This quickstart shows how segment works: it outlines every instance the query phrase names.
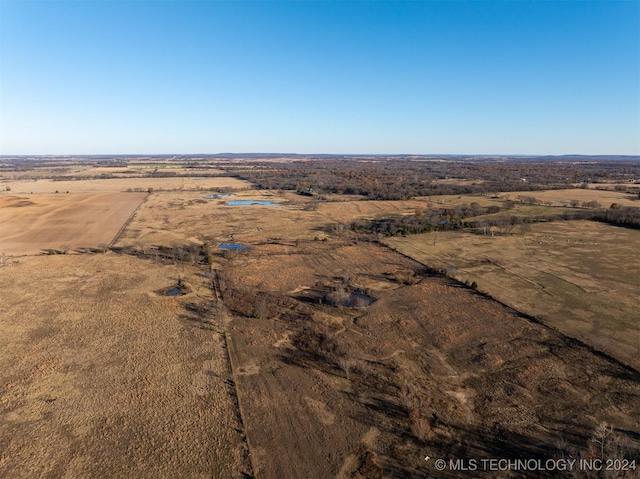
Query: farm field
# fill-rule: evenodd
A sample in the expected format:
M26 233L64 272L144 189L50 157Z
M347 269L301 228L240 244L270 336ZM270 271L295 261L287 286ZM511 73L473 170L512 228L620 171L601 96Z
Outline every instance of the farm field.
M624 192L598 190L591 188L576 188L574 189L544 190L538 191L505 192L500 195L506 198L516 199L519 196L528 196L533 197L545 203L548 203L553 206L561 206L570 203L573 199L582 203L597 201L605 208L609 208L612 203L616 203L621 206L640 206L637 195L631 195Z
M0 195L0 223L2 227L0 238L0 254L15 255L38 254L47 249L63 251L79 248L96 248L101 244L109 245L118 232L144 199L146 193L81 193L77 194Z
M398 214L413 214L418 207L423 209L436 204L432 198L398 201L365 201L359 200L333 201L319 202L315 208L309 208L311 198L292 193L267 190L246 190L234 192L232 196L219 198L208 198L210 192L163 192L150 194L148 199L138 210L135 217L117 243L120 246L141 244L170 246L177 242L200 243L204 240L212 242L224 242L257 243L275 239L292 242L296 240L322 239L333 233L336 226L343 227L353 220L364 218L370 219ZM227 201L250 200L278 202L280 206L251 205L247 206L230 206Z
M640 231L588 221L546 221L552 217L585 209L547 204L538 195L562 190L495 192L497 169L481 164L486 182L474 168L452 163L469 180L447 179L440 164L429 179L408 163L351 164L343 160L296 161L295 168L285 168L291 160L202 160L202 175L214 171L266 171L268 180L253 178L267 190L233 177L197 178L196 159L130 158L56 161L45 179L48 161L18 159L5 163L0 192L0 477L166 477L358 479L402 478L496 478L492 471L435 471L433 460L475 458L640 457L640 328L637 317L640 282ZM461 219L476 228L433 233L387 237L380 227L429 217L438 229L443 218ZM368 200L388 194L397 199L405 179L410 191L464 191L455 188L487 185L482 193L415 196L407 200ZM604 422L610 425L606 454L593 440ZM128 177L51 181L52 177L104 174ZM553 479L557 472L531 471L507 477ZM150 178L157 172L192 173L192 178ZM386 175L370 193L358 195L361 186L375 185L376 171ZM21 194L15 186L42 185L41 193ZM518 203L517 196L536 196L542 204ZM38 180L14 180L22 174L39 176ZM525 226L515 221L489 221L528 217ZM424 188L431 180L446 190ZM46 254L51 249L71 254ZM325 193L335 187L343 194Z
M0 477L13 478L54 477L140 477L241 478L251 474L234 396L229 385L230 372L219 325L210 317L206 323L195 321L191 310L208 305L212 291L202 286L198 269L168 265L110 253L106 254L27 257L8 264L1 268L2 310L0 314ZM184 296L168 297L162 292L174 286L180 276L192 291Z
M175 243L202 243L206 241L212 244L232 241L241 243L265 241L269 239L278 238L289 240L319 237L327 235L320 228L327 222L319 212L304 210L308 200L296 195L287 194L283 195L272 191L248 190L233 193L233 196L220 198L207 198L211 192L164 192L150 195L148 200L138 210L135 217L117 243L118 246L137 245L141 244L170 246ZM281 206L252 205L248 206L229 206L226 201L250 199L280 203Z
M544 322L603 351L636 368L640 367L640 326L637 321L640 293L640 232L588 221L572 221L534 224L531 231L524 235L500 236L494 237L459 231L429 233L400 238L386 238L385 242L399 251L423 263L439 269L446 269L450 275L463 281L477 282L479 289L525 313L542 318Z
M10 172L3 175L5 181L12 181L28 179L56 178L56 181L69 177L92 177L106 175L123 178L142 177L149 174L158 173L165 173L185 175L196 177L199 175L223 175L225 171L217 168L213 168L205 165L201 167L188 168L184 168L178 165L161 163L144 163L130 164L122 167L110 166L102 166L82 165L79 161L70 166L52 166L17 172Z
M380 217L387 217L391 215L413 214L418 209L423 209L438 205L433 198L426 197L416 198L416 199L400 201L377 201L379 200L365 201L362 200L338 202L330 201L319 205L318 211L327 216L331 221L344 223L359 219L374 219Z
M640 386L632 373L541 324L535 324L495 302L441 277L426 275L419 264L376 244L346 242L333 238L326 243L303 241L296 247L273 244L259 246L225 260L218 260L222 298L229 311L226 325L255 473L262 478L301 477L431 477L433 469L426 465L423 457L472 457L552 454L542 450L562 436L581 450L587 447L591 423L605 420L633 431L640 430ZM324 285L345 285L368 291L377 301L368 307L355 309L318 302L313 293ZM461 477L459 472L445 471L440 477ZM537 473L520 477L555 477ZM472 477L494 477L483 473Z
M156 190L167 189L165 190L198 189L207 190L217 188L244 189L250 187L249 182L229 177L202 177L194 176L194 177L124 178L65 180L40 179L36 180L5 180L0 183L0 189L5 190L8 186L10 194L67 193L112 192L125 192L133 190L146 191L150 188Z

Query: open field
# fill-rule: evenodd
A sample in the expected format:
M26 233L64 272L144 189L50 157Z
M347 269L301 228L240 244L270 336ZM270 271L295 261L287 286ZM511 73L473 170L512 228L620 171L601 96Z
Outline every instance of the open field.
M0 173L0 187L3 181L11 181L38 178L55 178L59 180L65 177L92 177L105 175L119 177L141 177L156 173L165 173L185 175L196 177L200 175L222 175L226 171L205 165L186 168L180 165L165 163L133 163L123 166L94 166L94 162L88 162L84 164L79 160L70 165L65 166L61 165L51 166L44 168L36 168L29 170L11 171Z
M150 188L157 190L179 190L183 189L192 190L199 189L206 190L219 188L242 189L250 187L249 183L235 178L227 177L196 177L130 178L91 179L75 180L53 180L49 179L27 180L5 180L0 183L0 191L10 188L9 192L4 193L16 194L61 193L115 192L138 191L146 191Z
M232 389L228 384L230 375L219 327L211 317L206 323L196 321L190 310L210 303L211 291L203 288L197 271L111 254L25 257L0 269L2 308L0 312L0 477L13 478L53 477L79 478L98 477L138 477L241 478L251 474ZM180 275L192 291L184 296L168 297L160 293L174 285Z
M143 193L82 193L76 194L4 195L0 195L0 223L2 227L0 238L0 254L16 255L37 254L48 248L60 251L78 248L95 248L102 244L109 244L121 228L147 195Z
M237 192L229 197L209 199L206 192L171 192L153 193L137 212L135 217L118 242L119 246L139 244L170 246L174 243L213 241L224 242L230 240L242 243L256 243L277 239L291 241L317 238L322 239L332 232L336 225L343 226L356 219L370 219L392 215L413 214L416 209L443 206L434 198L424 198L402 201L363 201L359 200L333 201L319 202L316 208L310 208L311 198L288 192L283 193L269 190L247 190ZM229 206L228 200L269 200L282 206Z
M566 214L570 215L576 212L575 208L559 206L530 205L524 204L517 204L509 209L503 209L496 213L487 214L465 218L463 221L467 223L474 223L483 220L487 220L504 219L511 220L511 218L527 219L533 219L548 216L552 217L557 215Z
M545 323L554 326L564 333L578 338L636 368L640 367L640 326L637 321L640 295L640 232L588 221L572 221L537 224L525 235L491 237L468 232L434 232L402 238L387 238L386 243L425 264L438 268L446 268L451 275L464 281L476 281L479 288L501 301L529 314L542 317Z
M559 437L585 452L592 427L604 419L621 430L640 431L640 377L542 325L531 322L495 302L442 278L424 275L418 264L376 244L342 242L334 237L326 243L302 242L296 247L264 245L220 263L222 297L230 312L227 330L255 473L262 478L432 477L433 467L424 462L424 457L551 457ZM310 294L323 284L340 285L346 282L352 288L363 288L378 300L367 308L354 309L317 303ZM488 473L466 473L446 471L437 477L495 477ZM557 477L538 472L517 477Z
M439 205L434 198L425 197L411 200L399 201L356 201L334 202L330 201L325 203L321 203L318 210L333 221L346 223L358 219L372 219L394 215L412 214L418 209L423 209Z
M568 205L572 200L576 200L582 203L597 201L605 208L609 208L612 203L616 203L621 206L631 206L640 207L637 195L631 195L623 192L598 190L590 188L577 188L575 189L545 190L539 191L505 192L500 195L506 198L516 199L520 196L529 196L537 199L552 206L559 206Z
M468 229L382 239L382 231L350 226L355 220L408 221L434 214L437 229L442 217L472 221L499 216L537 218L581 209L506 201L553 191L494 193L500 171L519 179L518 164L496 170L490 163L453 166L468 183L447 179L446 165L394 163L322 162L291 160L202 160L209 170L267 171L262 190L236 178L148 178L152 170L199 174L188 168L196 159L143 158L57 162L51 177L112 174L132 177L100 180L54 181L43 179L0 183L0 253L39 254L44 249L87 248L117 240L109 252L0 258L0 477L201 477L255 479L497 478L495 471L435 471L434 459L505 458L640 458L640 328L637 317L640 282L640 231L585 221L561 221L513 227L514 235L482 235ZM408 192L454 191L480 184L487 188L476 194L417 196L407 200L368 200L398 194L406 181ZM556 479L558 472L529 471L503 477ZM592 440L603 421L612 426L602 447ZM479 292L424 266L440 268L461 281L477 281ZM29 173L28 161L14 160L9 175ZM553 164L542 164L536 178L560 174ZM15 186L41 185L41 194L20 194ZM280 205L230 205L233 200L261 200ZM499 221L492 226L494 233L506 232ZM370 183L371 193L355 194ZM444 189L428 189L431 180Z
M326 236L321 228L327 221L319 212L303 210L309 200L296 195L287 194L283 195L269 191L250 190L235 193L230 197L212 199L206 198L210 193L196 192L166 192L150 195L148 200L138 210L135 217L118 242L118 246L142 244L170 246L174 243L218 243L231 241L240 243L265 241L273 238L300 239L311 239L316 236ZM246 200L246 199L282 202L282 206L232 206L226 204L228 200Z

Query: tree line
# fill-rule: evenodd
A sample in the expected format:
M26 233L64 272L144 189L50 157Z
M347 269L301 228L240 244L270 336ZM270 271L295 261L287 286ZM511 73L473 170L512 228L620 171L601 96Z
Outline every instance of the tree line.
M603 222L618 226L640 229L640 208L632 207L615 207L597 210L579 209L572 211L564 210L560 212L525 216L512 215L482 218L474 221L466 219L492 212L498 212L502 208L495 206L484 208L476 204L464 205L453 208L441 208L422 210L417 210L416 214L371 220L358 220L351 222L349 226L352 231L379 234L385 236L393 236L415 234L437 231L457 230L467 228L485 228L496 228L499 234L510 234L517 225L522 233L529 231L531 223L573 220L589 220Z
M640 178L640 164L636 162L606 162L580 163L557 161L478 161L460 160L418 161L405 159L355 160L318 159L311 161L295 161L280 163L263 162L239 163L234 165L235 176L253 183L260 189L272 189L295 190L303 194L320 194L325 193L362 195L369 199L388 200L399 200L419 196L490 193L502 191L524 191L571 187L577 183L587 184L608 181L626 182Z

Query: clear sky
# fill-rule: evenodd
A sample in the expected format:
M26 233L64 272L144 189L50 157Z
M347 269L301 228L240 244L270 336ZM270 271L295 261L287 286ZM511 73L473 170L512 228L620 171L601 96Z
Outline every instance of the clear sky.
M475 1L373 2L256 1L252 2L166 1L0 1L0 154L124 154L241 152L475 154L640 154L640 1Z

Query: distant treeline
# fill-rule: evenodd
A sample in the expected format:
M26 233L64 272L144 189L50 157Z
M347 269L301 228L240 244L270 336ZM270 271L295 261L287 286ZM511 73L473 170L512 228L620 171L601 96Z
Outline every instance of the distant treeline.
M346 161L331 160L297 161L279 163L255 162L234 165L235 176L253 183L260 189L272 189L295 190L303 194L320 195L324 193L364 195L370 199L396 200L429 195L489 193L503 191L526 191L555 188L565 188L577 183L587 184L608 181L627 181L640 177L640 162L606 162L580 163L559 162L461 161L419 161L395 159L391 160Z

